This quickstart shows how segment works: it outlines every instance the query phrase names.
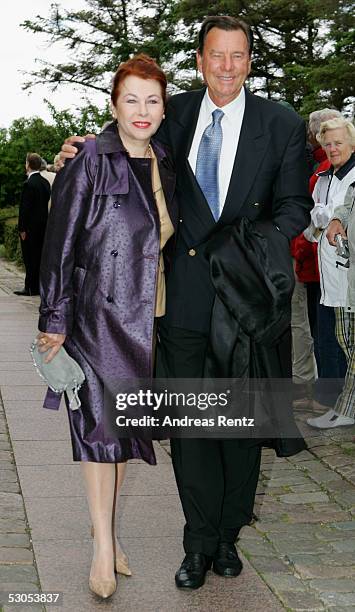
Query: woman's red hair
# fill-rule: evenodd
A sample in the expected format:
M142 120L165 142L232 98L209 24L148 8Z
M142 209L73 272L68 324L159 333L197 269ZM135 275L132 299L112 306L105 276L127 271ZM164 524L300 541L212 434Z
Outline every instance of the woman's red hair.
M114 106L116 104L120 86L123 81L129 76L133 75L146 80L150 79L156 81L160 84L163 100L165 105L166 96L167 80L164 72L152 58L144 54L139 54L126 61L119 66L113 78L111 93L111 100Z

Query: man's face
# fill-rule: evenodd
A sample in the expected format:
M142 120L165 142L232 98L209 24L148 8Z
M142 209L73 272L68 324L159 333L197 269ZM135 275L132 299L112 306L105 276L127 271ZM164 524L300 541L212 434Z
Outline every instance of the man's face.
M221 107L227 104L237 97L251 69L251 61L249 53L247 37L242 30L237 30L227 31L214 27L208 33L205 39L202 57L197 51L197 62L198 68L202 73L210 96L212 100L217 106Z

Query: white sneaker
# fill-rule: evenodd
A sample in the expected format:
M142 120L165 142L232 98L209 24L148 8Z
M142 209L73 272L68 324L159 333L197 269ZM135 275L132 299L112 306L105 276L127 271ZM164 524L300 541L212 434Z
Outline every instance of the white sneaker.
M337 414L332 408L327 412L319 417L307 419L307 423L312 427L320 429L324 429L333 428L340 426L351 426L355 424L355 419L347 416Z

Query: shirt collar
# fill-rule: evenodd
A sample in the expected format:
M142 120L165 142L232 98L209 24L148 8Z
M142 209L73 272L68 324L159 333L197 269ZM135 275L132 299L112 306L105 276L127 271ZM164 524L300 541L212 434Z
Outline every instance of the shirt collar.
M36 173L40 173L40 171L32 171L27 174L27 178L28 178L32 175Z
M335 172L334 173L334 168L331 164L330 168L324 171L315 174L319 177L330 176L334 175L339 181L343 180L350 170L355 167L355 154L354 151L348 161Z
M245 107L245 90L243 86L241 90L236 98L226 105L221 108L224 114L231 120L235 119ZM203 102L204 106L205 112L211 115L215 109L219 108L211 99L209 95L208 88L206 91Z

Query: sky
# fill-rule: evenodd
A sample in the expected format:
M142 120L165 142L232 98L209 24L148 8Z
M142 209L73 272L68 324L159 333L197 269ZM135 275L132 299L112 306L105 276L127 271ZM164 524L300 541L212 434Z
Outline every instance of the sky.
M33 88L31 94L22 90L22 83L28 79L19 71L30 71L36 69L36 58L41 58L55 63L67 59L70 52L62 45L48 45L45 37L41 34L28 32L19 26L26 19L34 20L37 14L48 18L53 0L34 0L30 2L26 0L5 0L2 10L2 17L0 23L0 45L2 96L0 108L0 127L9 127L13 120L22 117L38 116L49 122L50 114L42 99L47 98L59 111L68 108L72 110L84 103L84 95L76 89L68 85L61 85L58 91L53 94L48 87L40 85ZM61 7L74 10L85 6L84 0L56 0ZM93 92L90 96L90 101L100 106L104 106L106 95Z

